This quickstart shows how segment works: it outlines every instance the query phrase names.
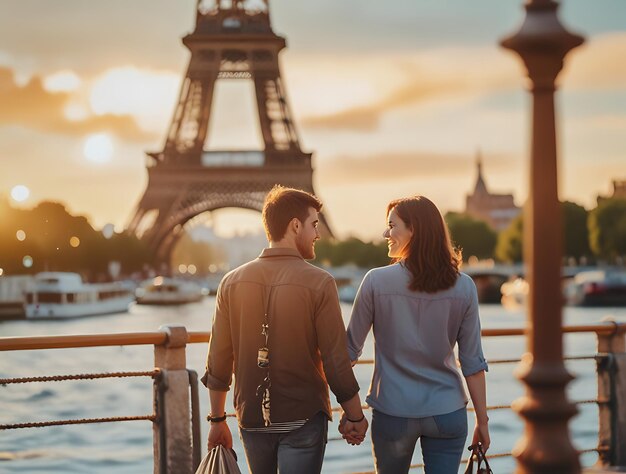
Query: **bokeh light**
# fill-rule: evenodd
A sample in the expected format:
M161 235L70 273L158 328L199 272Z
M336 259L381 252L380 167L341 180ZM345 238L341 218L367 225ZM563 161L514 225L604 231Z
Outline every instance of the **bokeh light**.
M32 267L33 263L33 260L31 256L27 255L23 257L23 261L22 262L24 267L28 268Z
M74 236L73 235L70 239L69 244L70 242L71 247L76 248L80 245L80 240L78 237Z
M21 229L16 232L16 237L18 241L24 241L26 238L26 233L22 230Z
M182 274L187 273L187 265L183 264L180 264L178 267L178 272Z
M3 272L3 268L0 268L0 276L2 276L4 271Z
M104 225L102 229L102 233L105 238L106 239L110 239L114 234L114 225L110 223L108 223Z
M30 192L29 188L23 185L17 185L12 188L11 192L11 196L14 201L18 202L22 202L26 200L30 196Z
M195 265L194 264L190 264L187 268L188 273L194 275L196 273L197 269Z
M113 143L109 135L105 134L95 134L88 137L85 142L83 150L85 156L90 162L102 164L110 161L113 155Z

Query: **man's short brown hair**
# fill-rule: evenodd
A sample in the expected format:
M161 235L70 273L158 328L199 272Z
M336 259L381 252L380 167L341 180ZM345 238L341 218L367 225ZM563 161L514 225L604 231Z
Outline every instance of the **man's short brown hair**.
M266 197L262 213L263 222L268 240L276 242L282 239L285 235L289 222L294 218L298 218L303 224L308 216L309 208L313 208L319 212L322 207L321 201L313 195L304 191L279 185L275 185L271 190Z

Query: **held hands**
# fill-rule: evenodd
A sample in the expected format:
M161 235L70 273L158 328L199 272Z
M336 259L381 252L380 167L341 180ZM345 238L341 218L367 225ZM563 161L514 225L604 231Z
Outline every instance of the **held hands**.
M344 411L339 422L339 431L348 444L356 446L361 444L365 437L369 425L367 420L364 416L362 420L357 422L349 421Z
M223 422L210 423L210 428L208 438L208 452L218 445L221 445L228 449L232 449L232 435L228 426L226 422L222 421Z

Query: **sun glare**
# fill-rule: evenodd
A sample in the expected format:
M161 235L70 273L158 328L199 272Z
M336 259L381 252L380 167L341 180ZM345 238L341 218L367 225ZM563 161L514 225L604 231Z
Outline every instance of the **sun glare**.
M81 79L73 71L63 70L65 71L60 71L44 78L43 83L45 89L51 92L70 92L76 90L81 84Z
M89 98L90 106L94 113L100 115L107 114L124 115L128 114L134 116L142 128L160 131L170 118L170 111L177 94L180 82L179 74L141 70L133 67L113 68L98 78L93 84Z
M30 195L30 191L29 188L23 185L17 185L12 188L11 192L11 196L14 201L18 202L22 202L26 200L27 200Z
M98 164L109 162L112 158L114 149L112 139L106 134L96 134L88 137L85 142L83 150L86 158L93 163L100 163Z

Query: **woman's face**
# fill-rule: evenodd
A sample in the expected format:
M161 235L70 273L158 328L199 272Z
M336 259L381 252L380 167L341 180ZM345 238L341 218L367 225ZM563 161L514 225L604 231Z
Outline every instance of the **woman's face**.
M409 243L413 234L412 230L408 228L402 219L397 214L394 207L388 215L387 227L382 236L387 240L388 246L388 256L392 258L402 258L406 257Z

